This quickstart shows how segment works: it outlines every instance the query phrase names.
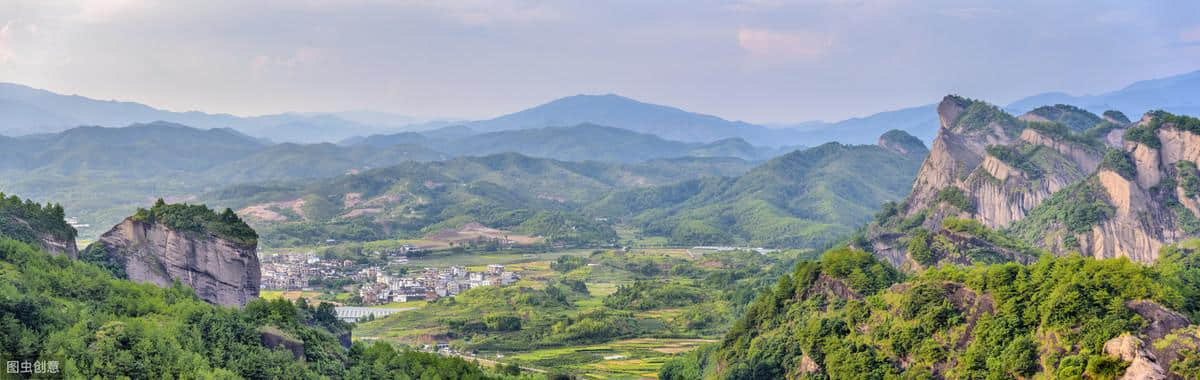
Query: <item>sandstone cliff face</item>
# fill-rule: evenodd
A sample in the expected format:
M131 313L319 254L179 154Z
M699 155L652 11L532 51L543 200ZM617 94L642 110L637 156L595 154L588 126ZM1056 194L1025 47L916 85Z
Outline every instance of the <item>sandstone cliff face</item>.
M1108 219L1093 227L1090 232L1083 235L1079 238L1081 252L1096 258L1104 258L1127 257L1137 262L1149 263L1157 259L1158 251L1165 241L1174 241L1179 235L1170 224L1164 221L1166 211L1154 204L1149 193L1141 186L1141 175L1138 181L1131 181L1108 169L1102 169L1097 173L1100 183L1108 197L1107 202L1115 207L1115 213Z
M64 240L56 238L52 236L46 235L47 236L42 236L40 240L42 249L55 254L63 254L73 259L77 259L79 255L78 249L75 240Z
M1161 246L1189 237L1188 219L1200 220L1200 201L1186 196L1176 164L1181 161L1200 162L1200 135L1166 124L1154 126L1149 115L1133 125L1097 119L1099 128L1108 128L1089 141L1081 133L1087 126L1078 126L1066 135L1051 124L1022 124L1006 114L979 111L986 108L959 97L946 97L938 107L941 126L928 155L914 182L913 191L899 209L898 217L914 221L923 216L919 226L938 234L946 217L972 218L993 229L1002 230L1018 224L1058 192L1084 180L1095 181L1103 191L1072 202L1102 201L1113 209L1090 225L1075 221L1038 219L1038 229L1050 229L1029 242L1058 255L1074 251L1097 258L1126 257L1138 262L1151 263L1156 260ZM905 233L885 228L868 228L866 238L876 254L902 269L919 268L906 253L908 238ZM1110 169L1101 168L1106 162L1104 149L1117 149L1125 154L1134 170L1127 172L1128 179ZM1145 128L1155 126L1154 135L1162 144L1126 141L1123 135L1133 127ZM1028 114L1020 117L1027 122L1043 122L1046 118ZM949 188L953 192L953 203L938 194ZM1049 208L1057 211L1040 215L1063 215L1061 209ZM1163 188L1162 184L1177 184L1171 188Z
M215 236L175 231L159 223L146 223L127 219L100 237L95 244L104 246L109 254L123 264L127 277L132 281L152 283L164 287L170 286L175 279L194 289L201 298L211 303L226 306L240 306L258 297L261 274L255 247L237 244Z
M909 203L908 216L932 206L939 191L948 187L956 187L964 191L975 206L974 212L965 216L974 218L993 228L1003 228L1015 221L1023 219L1029 211L1055 192L1082 178L1099 165L1101 156L1095 149L1088 149L1066 142L1058 141L1033 129L1024 129L1014 140L1007 131L1020 126L1004 125L1004 121L992 121L984 128L969 129L961 125L960 118L968 105L947 96L938 107L942 124L929 155L917 177ZM988 154L988 145L1015 146L1042 146L1049 151L1041 155L1056 170L1047 170L1042 173L1027 173ZM935 214L925 225L930 228L937 228L943 217Z
M1128 141L1124 142L1123 149L1131 159L1136 170L1135 181L1130 181L1111 171L1102 169L1097 174L1108 198L1106 201L1116 209L1115 215L1092 228L1090 232L1079 237L1082 253L1098 258L1126 257L1142 263L1150 263L1158 259L1158 251L1163 245L1181 240L1189 236L1180 224L1176 212L1188 213L1195 217L1200 217L1200 206L1195 199L1188 197L1181 184L1169 189L1156 189L1165 180L1178 177L1174 164L1180 161L1195 161L1200 159L1200 137L1190 132L1180 130L1169 124L1160 127L1155 133L1161 145L1158 149L1141 143ZM1180 211L1172 210L1167 206L1170 197L1179 203ZM1151 121L1144 117L1138 125L1144 125Z
M989 155L980 166L980 171L972 175L962 186L974 198L976 210L972 217L981 221L985 225L992 228L1004 228L1014 222L1025 218L1030 210L1037 206L1056 192L1083 178L1081 172L1075 168L1060 171L1043 173L1037 178L1032 178L1027 174Z
M975 130L967 130L959 125L959 119L963 117L969 105L954 97L947 97L939 104L938 111L941 125L926 159L918 173L909 202L909 215L931 205L938 192L947 187L955 185L983 162L987 145L1006 145L1012 140L1005 132L1006 126L993 122Z
M1094 149L1090 149L1074 144L1062 141L1058 141L1042 132L1035 129L1025 129L1020 136L1020 140L1027 142L1031 144L1044 146L1054 150L1069 159L1085 172L1094 172L1098 167L1102 157L1100 152Z
M1164 167L1171 167L1177 162L1183 160L1196 162L1200 162L1200 136L1190 132L1182 131L1169 125L1157 130L1157 135L1162 144L1159 154L1160 164Z

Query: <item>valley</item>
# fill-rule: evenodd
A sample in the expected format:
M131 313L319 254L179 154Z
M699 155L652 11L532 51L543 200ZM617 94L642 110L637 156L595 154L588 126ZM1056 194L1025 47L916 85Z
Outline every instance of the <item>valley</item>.
M930 144L902 129L885 130L869 144L753 145L750 138L718 136L725 124L714 122L710 138L675 139L583 121L572 126L515 127L561 107L589 107L585 97L489 122L350 138L335 144L274 143L231 129L203 129L161 121L115 128L79 127L55 133L5 138L0 178L5 195L0 206L1 304L35 311L50 319L6 325L6 352L64 357L78 373L121 374L99 365L79 344L133 326L128 341L145 342L173 335L171 357L194 357L210 366L183 370L161 362L162 374L238 374L253 378L257 368L277 368L265 377L293 375L353 378L401 355L425 364L387 371L428 371L482 378L549 377L699 379L786 378L1099 378L1121 373L1158 378L1189 378L1196 374L1198 269L1192 253L1200 247L1198 118L1157 110L1137 116L1064 104L1038 106L1018 115L984 101L949 94L931 112L940 125ZM85 277L90 281L81 294L58 283ZM245 357L238 359L200 343L210 339ZM608 118L609 122L643 126L644 121ZM67 333L31 329L52 324Z

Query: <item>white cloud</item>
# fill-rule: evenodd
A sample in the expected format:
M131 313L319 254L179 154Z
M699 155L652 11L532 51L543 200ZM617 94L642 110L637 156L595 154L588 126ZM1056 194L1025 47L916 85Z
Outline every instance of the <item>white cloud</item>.
M737 34L738 45L745 51L755 57L773 61L811 60L826 56L834 46L834 40L831 34L802 31L790 31L786 32L757 28L739 28Z

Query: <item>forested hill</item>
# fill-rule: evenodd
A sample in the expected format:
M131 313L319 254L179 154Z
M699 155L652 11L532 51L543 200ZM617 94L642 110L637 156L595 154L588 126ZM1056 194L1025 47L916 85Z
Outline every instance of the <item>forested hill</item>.
M510 152L536 157L573 161L595 161L631 163L663 158L688 157L731 157L753 161L764 160L786 152L781 150L787 148L771 148L751 145L741 138L734 137L708 143L689 143L665 139L655 135L636 132L629 130L586 123L573 126L510 130L478 134L454 139L431 138L419 133L372 136L355 140L352 145L387 145L393 143L421 144L454 156L480 156Z
M671 245L746 244L773 247L823 247L850 235L855 227L868 221L879 203L901 199L909 190L911 181L926 150L919 140L899 130L883 135L879 145L849 146L833 143L780 156L751 169L748 162L729 158L679 158L631 164L556 161L510 153L426 163L410 163L329 179L297 184L265 184L236 186L206 194L204 202L222 207L232 207L262 231L267 245L289 245L328 239L360 241L392 236L417 238L476 222L488 227L577 244L613 243L613 224L630 223L644 236L666 237ZM565 233L561 226L570 226L573 232Z
M186 175L196 182L213 179L254 180L288 178L306 178L343 174L346 170L374 166L386 166L409 160L426 161L446 157L427 148L410 145L350 148L327 144L304 145L292 144L271 145L229 129L201 129L165 122L145 123L120 128L78 127L58 133L26 136L14 138L0 138L1 171L28 173L43 178L53 175L70 176L118 177L132 179L169 177L175 175ZM305 171L279 170L285 161ZM308 162L295 162L302 157Z
M996 378L1117 379L1123 375L1133 379L1197 378L1200 374L1200 330L1190 322L1199 310L1195 301L1200 277L1199 241L1169 247L1158 264L1146 267L1123 259L1096 260L1074 256L1054 258L1048 256L1031 265L1007 264L970 267L949 266L907 278L866 252L843 248L826 252L820 261L802 263L770 289L765 290L721 342L689 353L665 365L659 374L661 379L766 379L789 378L824 379L975 379Z
M919 140L901 131L886 133L879 145L846 145L831 143L777 157L736 178L706 178L670 185L615 193L587 208L595 214L624 220L641 227L647 234L667 236L673 244L688 245L721 244L745 244L775 247L822 247L846 237L858 226L868 221L882 202L899 200L907 194L926 150Z
M752 165L742 160L725 158L685 158L651 161L635 164L615 164L596 162L565 162L507 153L480 157L465 157L429 163L411 162L361 173L299 183L277 183L238 185L208 193L203 198L206 203L236 209L263 233L263 242L269 246L318 242L327 239L362 241L398 236L415 238L476 222L489 227L544 237L555 236L556 242L578 244L612 243L616 238L610 224L579 212L581 208L615 190L666 184L706 176L727 176L742 174Z
M36 196L36 201L61 203L70 215L89 225L80 230L81 235L93 237L131 213L138 207L158 197L183 198L233 183L329 177L345 174L349 171L388 166L407 161L425 161L443 159L445 155L423 147L410 145L347 147L325 144L306 145L292 144L271 145L229 129L199 129L172 123L157 122L119 128L79 127L58 133L17 137L0 137L0 191Z

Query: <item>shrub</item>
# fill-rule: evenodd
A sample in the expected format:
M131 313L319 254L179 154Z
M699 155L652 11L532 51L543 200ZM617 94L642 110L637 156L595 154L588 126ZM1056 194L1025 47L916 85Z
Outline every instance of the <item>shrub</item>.
M1135 142L1157 149L1161 148L1161 142L1156 133L1157 126L1141 125L1129 129L1124 136L1124 140Z
M1125 178L1131 180L1135 179L1136 175L1136 169L1131 159L1125 152L1112 148L1106 150L1099 168L1105 168L1110 169Z
M1195 197L1200 194L1200 174L1197 170L1197 166L1195 162L1182 160L1176 163L1176 169L1178 173L1179 181L1179 185L1183 188L1184 192L1187 197Z
M1043 171L1032 163L1029 159L1014 148L1009 146L999 145L988 145L985 149L988 154L1013 167L1021 171L1030 178L1039 178L1043 176Z
M939 190L934 200L940 203L947 203L965 212L971 213L975 212L975 207L973 203L960 188L954 186L950 186Z
M923 228L917 228L911 233L907 247L908 255L915 261L923 266L929 266L936 262L936 257L930 246L931 246L930 232Z

